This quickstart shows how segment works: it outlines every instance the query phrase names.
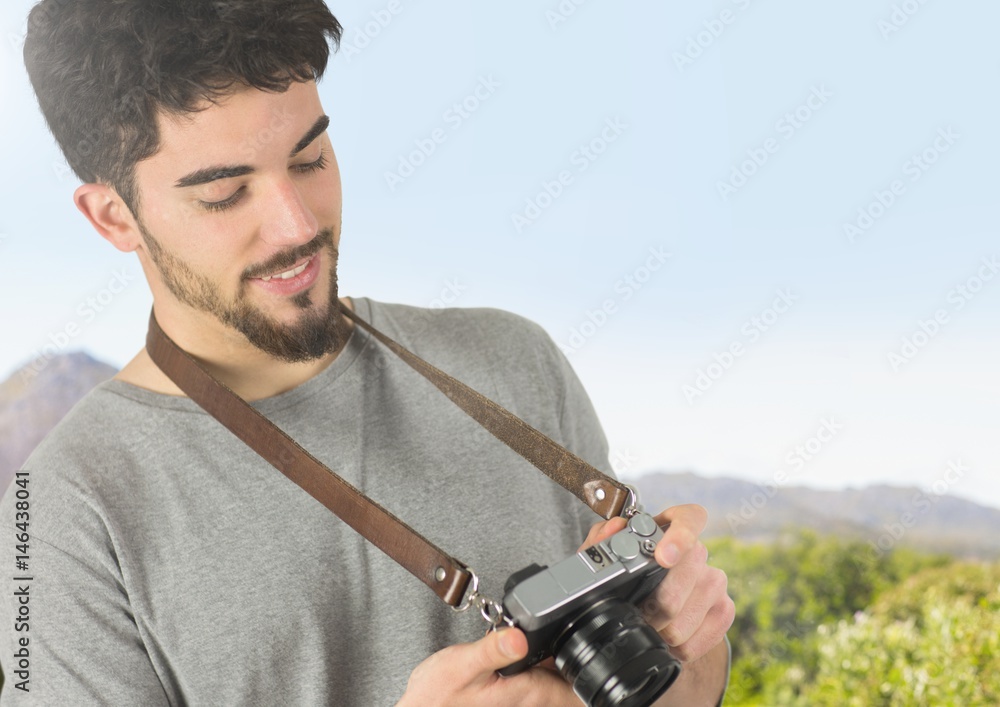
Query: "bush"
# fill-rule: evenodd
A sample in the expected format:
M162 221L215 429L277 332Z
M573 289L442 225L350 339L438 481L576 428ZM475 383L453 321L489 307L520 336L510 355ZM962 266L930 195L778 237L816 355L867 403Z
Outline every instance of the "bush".
M882 595L869 611L861 612L851 619L820 627L820 665L814 685L807 691L803 705L855 705L895 707L907 705L1000 705L1000 565L956 563L947 567L924 571L897 588Z
M708 542L712 563L726 570L738 614L729 635L733 646L733 668L726 704L733 707L807 704L806 695L814 695L816 681L828 668L820 648L830 639L818 629L849 619L873 604L877 598L920 570L949 565L948 557L926 556L902 548L875 558L863 543L846 541L808 531L791 531L773 545L748 545L727 537Z

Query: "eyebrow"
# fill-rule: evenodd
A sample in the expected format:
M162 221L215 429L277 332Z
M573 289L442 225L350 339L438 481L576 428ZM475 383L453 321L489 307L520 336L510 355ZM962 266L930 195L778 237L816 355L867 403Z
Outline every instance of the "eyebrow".
M249 165L231 165L227 166L219 165L197 170L181 178L174 185L178 188L184 188L201 185L218 180L242 176L253 173L257 170ZM289 158L295 157L328 129L330 121L328 116L322 115L299 141L289 154Z

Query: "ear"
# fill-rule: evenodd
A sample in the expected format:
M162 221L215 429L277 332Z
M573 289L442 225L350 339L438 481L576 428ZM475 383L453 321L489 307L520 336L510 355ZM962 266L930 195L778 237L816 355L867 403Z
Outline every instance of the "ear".
M133 252L143 243L137 222L124 202L114 189L104 184L89 183L81 186L74 192L74 202L79 210L90 222L98 233L117 249L123 252Z

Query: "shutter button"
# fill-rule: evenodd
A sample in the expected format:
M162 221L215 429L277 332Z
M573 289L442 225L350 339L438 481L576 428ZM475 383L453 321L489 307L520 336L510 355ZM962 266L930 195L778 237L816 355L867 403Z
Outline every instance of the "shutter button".
M632 532L643 537L648 537L653 535L657 529L657 525L651 516L643 513L634 515L629 521L628 525Z

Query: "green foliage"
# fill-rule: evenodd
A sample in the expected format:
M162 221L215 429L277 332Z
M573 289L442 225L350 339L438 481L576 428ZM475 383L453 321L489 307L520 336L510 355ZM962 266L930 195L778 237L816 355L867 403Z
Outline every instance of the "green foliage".
M738 613L729 637L733 645L733 669L726 704L735 707L755 705L954 705L1000 704L1000 656L1000 597L1000 565L976 565L898 548L888 553L876 552L870 544L845 541L807 531L791 532L773 545L748 545L727 537L708 542L713 564L726 570Z
M820 671L804 702L811 705L872 705L890 707L909 705L1000 705L1000 565L957 563L946 567L922 572L879 598L869 611L858 614L854 619L820 627Z

